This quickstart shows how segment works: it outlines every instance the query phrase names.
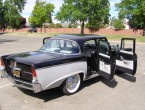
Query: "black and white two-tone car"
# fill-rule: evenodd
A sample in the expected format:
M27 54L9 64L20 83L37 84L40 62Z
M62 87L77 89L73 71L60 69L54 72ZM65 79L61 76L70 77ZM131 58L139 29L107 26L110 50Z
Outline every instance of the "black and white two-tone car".
M136 43L135 39L129 38L123 38L121 42L121 46L111 46L105 37L92 35L88 36L64 35L61 35L49 38L43 39L43 46L39 50L35 51L16 54L6 55L1 57L1 78L7 78L17 87L26 89L34 91L36 93L53 88L60 87L64 94L72 94L78 91L83 81L94 78L98 76L101 76L109 80L113 80L114 75L116 69L130 75L134 76L136 72L137 68L137 56L135 52L135 47ZM129 45L125 42L130 41Z

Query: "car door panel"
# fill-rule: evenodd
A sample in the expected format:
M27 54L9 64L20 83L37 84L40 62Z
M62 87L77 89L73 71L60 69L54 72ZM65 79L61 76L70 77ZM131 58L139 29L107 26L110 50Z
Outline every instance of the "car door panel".
M115 70L115 60L112 55L111 51L111 47L109 43L107 41L103 40L99 40L98 43L98 53L99 67L98 74L105 78L109 80L112 80L114 76ZM105 49L101 48L104 47L101 45L104 45ZM103 44L100 43L103 42Z
M116 69L123 72L128 74L135 75L137 68L137 56L135 52L135 43L136 43L135 39L131 38L124 38L121 40L121 44L120 51L117 56L116 63ZM125 44L124 43L125 39L126 40L132 41L133 44L131 48L127 48L127 50L124 45L127 45Z

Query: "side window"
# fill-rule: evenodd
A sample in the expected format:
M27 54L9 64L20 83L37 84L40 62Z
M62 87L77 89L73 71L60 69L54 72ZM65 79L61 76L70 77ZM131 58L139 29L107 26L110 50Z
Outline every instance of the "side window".
M60 47L62 48L66 47L65 46L64 40L60 40Z
M99 53L100 53L104 54L109 55L109 45L108 47L107 42L108 41L103 40L99 41Z
M58 48L59 46L58 40L52 40L51 44L51 48L54 47L54 48Z
M66 41L66 47L71 48L73 48L72 42L70 41Z
M79 53L79 49L78 45L74 42L73 41L65 40L64 43L64 47L62 48L61 49L60 53L71 54L75 54Z
M85 41L83 46L89 48L96 48L96 45L95 40L88 40L90 41Z
M83 45L83 50L84 54L88 57L91 57L91 52L95 52L97 47L95 41L96 40L88 40L90 41L85 41Z
M133 52L133 41L129 40L123 40L122 45L121 51L122 50L130 52Z

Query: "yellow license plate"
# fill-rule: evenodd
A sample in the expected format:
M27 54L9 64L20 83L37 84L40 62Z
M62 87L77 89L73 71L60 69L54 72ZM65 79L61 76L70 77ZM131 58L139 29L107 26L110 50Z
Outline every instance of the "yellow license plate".
M20 71L18 70L13 70L13 76L18 77L20 77Z

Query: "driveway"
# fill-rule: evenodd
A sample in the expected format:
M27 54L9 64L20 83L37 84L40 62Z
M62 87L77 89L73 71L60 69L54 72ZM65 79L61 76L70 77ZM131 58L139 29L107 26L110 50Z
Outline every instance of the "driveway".
M110 82L101 77L96 78L92 80L86 81L82 86L81 90L77 93L73 95L69 96L64 95L58 91L60 90L58 88L46 91L36 94L32 93L31 91L19 89L15 87L6 79L0 79L0 110L34 110L32 109L39 110L93 110L144 110L145 108L145 66L144 68L145 62L145 45L143 44L137 44L137 49L136 51L138 55L138 68L137 73L134 78L130 76L125 74L119 74L119 73L115 75L115 80L117 81ZM40 48L42 44L42 39L44 38L38 37L34 38L36 37L10 36L0 35L0 57L1 55L30 51L34 51Z

